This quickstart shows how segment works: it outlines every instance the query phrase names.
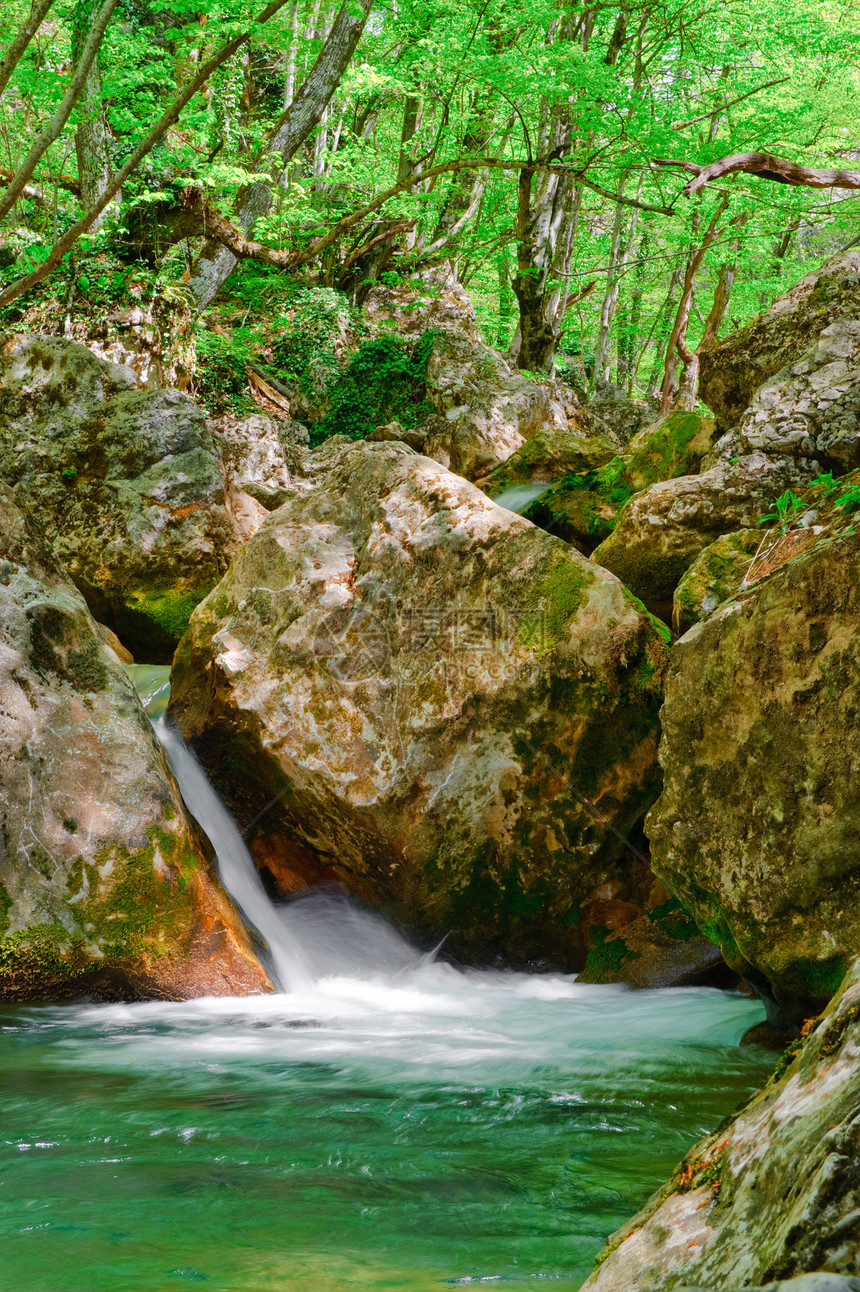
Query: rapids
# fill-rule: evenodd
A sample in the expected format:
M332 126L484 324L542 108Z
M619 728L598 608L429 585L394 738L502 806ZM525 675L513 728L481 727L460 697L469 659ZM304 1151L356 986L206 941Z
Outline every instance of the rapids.
M579 1287L606 1236L630 1216L699 1136L712 1129L765 1076L773 1058L737 1044L764 1011L746 996L709 989L643 991L578 984L574 977L457 968L420 951L387 922L335 893L313 892L285 906L273 906L261 887L232 820L176 737L165 737L187 801L213 839L222 879L269 950L272 972L285 990L271 996L174 1002L12 1007L0 1011L0 1226L3 1286L21 1292L163 1292L194 1283L222 1292L426 1292L482 1284L520 1290L544 1286L567 1292ZM150 669L141 688L152 712L165 699L164 676Z

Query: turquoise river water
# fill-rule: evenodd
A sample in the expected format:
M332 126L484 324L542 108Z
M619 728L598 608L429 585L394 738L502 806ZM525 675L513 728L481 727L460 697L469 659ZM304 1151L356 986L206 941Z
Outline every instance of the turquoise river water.
M156 1292L191 1285L240 1292L430 1292L476 1285L567 1292L578 1289L605 1237L630 1216L699 1136L712 1129L765 1076L773 1057L738 1045L742 1032L763 1017L761 1007L743 996L707 989L632 992L618 987L579 986L573 977L457 969L423 956L380 919L324 893L272 910L304 969L292 989L267 997L171 1003L18 1007L0 1010L0 1286L22 1292Z

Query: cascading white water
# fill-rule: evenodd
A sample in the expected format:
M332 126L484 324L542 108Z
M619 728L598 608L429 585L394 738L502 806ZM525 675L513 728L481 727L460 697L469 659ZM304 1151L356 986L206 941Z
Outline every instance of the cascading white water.
M323 977L361 978L377 974L395 974L427 964L434 957L415 950L389 923L346 898L337 890L314 890L285 906L276 906L268 896L237 825L209 781L203 768L177 731L160 718L153 725L180 788L186 806L210 840L216 856L220 880L249 925L266 944L271 962L271 978L282 992L302 992Z
M177 732L160 719L153 725L179 786L186 805L208 837L214 849L221 882L241 912L247 924L257 932L268 948L275 984L283 991L300 990L309 985L311 979L309 967L266 892L236 823L213 788L198 761Z

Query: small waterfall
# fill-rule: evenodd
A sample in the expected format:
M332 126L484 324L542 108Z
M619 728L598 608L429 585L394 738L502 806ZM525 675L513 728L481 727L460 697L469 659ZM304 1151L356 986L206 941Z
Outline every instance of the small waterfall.
M224 887L239 909L245 921L266 944L270 956L273 982L282 992L306 989L312 982L310 967L289 927L266 893L253 861L234 820L211 785L201 765L177 732L159 718L153 725L179 786L186 806L209 838L216 855L219 876Z

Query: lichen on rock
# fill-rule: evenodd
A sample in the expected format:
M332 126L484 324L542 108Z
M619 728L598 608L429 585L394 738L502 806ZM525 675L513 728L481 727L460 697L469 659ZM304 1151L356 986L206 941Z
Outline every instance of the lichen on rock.
M83 601L44 542L33 519L18 508L10 491L0 484L0 896L0 999L47 999L86 994L105 999L171 998L268 990L268 984L235 911L213 875L124 667L103 644Z
M632 861L620 838L633 827L656 792L654 750L665 644L649 617L613 577L595 568L567 546L495 504L469 483L397 442L332 446L328 469L313 487L274 513L236 558L226 577L195 613L174 665L172 711L191 738L254 843L257 833L292 840L354 892L383 907L428 936L453 932L449 945L465 954L580 965L584 955L574 915L597 888L610 880L622 884Z

